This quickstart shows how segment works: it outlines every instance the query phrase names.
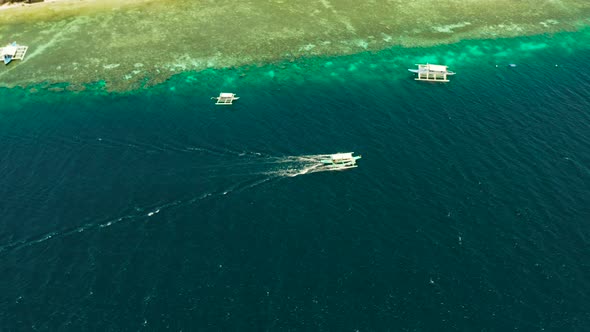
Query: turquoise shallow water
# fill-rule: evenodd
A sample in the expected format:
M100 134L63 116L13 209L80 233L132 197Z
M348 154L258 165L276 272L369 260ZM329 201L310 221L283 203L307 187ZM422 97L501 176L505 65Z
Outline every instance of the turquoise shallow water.
M134 330L216 331L220 330L463 331L585 331L590 329L590 264L590 135L590 74L582 69L590 58L588 30L571 33L490 41L473 41L427 49L395 49L340 58L315 58L263 66L180 74L163 85L125 94L106 94L98 85L82 93L49 91L48 87L1 89L0 136L0 290L0 326L7 331L54 330ZM415 82L406 68L419 61L447 61L458 74L446 85ZM349 150L363 155L358 168L344 172L307 172L315 155ZM215 107L209 98L221 90L237 92L242 98L231 108Z

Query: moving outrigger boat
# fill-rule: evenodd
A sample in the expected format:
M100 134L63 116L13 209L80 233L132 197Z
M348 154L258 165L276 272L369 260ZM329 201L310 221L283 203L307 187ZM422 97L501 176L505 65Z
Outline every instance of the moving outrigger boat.
M321 160L324 166L333 169L345 169L357 167L356 160L361 159L361 156L353 156L353 152L346 153L339 153L326 156L330 159L325 159Z

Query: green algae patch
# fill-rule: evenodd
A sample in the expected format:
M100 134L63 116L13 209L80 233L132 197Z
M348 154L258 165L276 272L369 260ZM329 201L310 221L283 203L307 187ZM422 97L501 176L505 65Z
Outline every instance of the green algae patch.
M476 0L460 1L456 0L372 1L333 0L311 1L257 0L241 2L227 0L209 1L176 0L82 1L67 0L59 2L0 10L0 41L16 41L30 47L25 60L0 69L0 86L29 85L38 82L69 82L77 86L103 80L108 90L129 90L152 86L167 80L170 76L187 71L200 71L210 68L234 68L259 63L268 63L304 57L339 55L382 50L393 46L420 47L452 43L465 39L490 39L574 30L585 25L590 14L590 3L585 0L540 1L536 0L509 1ZM544 45L540 43L521 46L523 51L530 51ZM466 50L473 56L481 55L481 50ZM358 64L346 68L351 72L360 70ZM267 73L272 78L278 73Z

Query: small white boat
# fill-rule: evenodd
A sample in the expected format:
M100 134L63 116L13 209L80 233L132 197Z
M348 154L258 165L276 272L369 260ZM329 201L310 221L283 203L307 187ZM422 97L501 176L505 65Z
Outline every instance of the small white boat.
M356 162L359 159L361 159L361 156L353 156L353 152L349 152L345 153L340 153L329 155L327 159L320 160L325 167L336 169L345 169L350 168L357 167Z
M215 99L216 101L215 105L232 105L234 101L240 99L233 93L226 93L222 92L218 97L213 97L210 99Z
M413 73L426 73L429 71L421 71L418 69L409 69L407 70ZM448 72L447 70L446 75L449 76L455 75L455 72L449 71ZM442 75L442 72L441 73Z
M7 66L11 61L16 60L22 60L24 57L28 48L27 46L19 45L15 42L13 42L4 47L0 48L0 55Z
M450 76L455 75L455 72L447 70L447 66L426 64L424 67L421 67L417 69L408 69L408 71L415 73L429 73L427 72L433 73L437 73L441 74L446 73L447 76Z
M424 64L418 64L418 69L408 69L408 71L418 74L416 80L434 81L443 82L448 82L447 77L448 76L456 75L454 71L449 71L447 66L442 65Z

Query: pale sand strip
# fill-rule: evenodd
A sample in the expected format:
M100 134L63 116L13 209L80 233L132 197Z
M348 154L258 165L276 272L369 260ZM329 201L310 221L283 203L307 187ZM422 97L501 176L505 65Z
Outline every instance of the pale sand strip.
M32 3L8 3L0 5L0 11L8 11L6 12L14 11L16 15L23 11L29 11L34 9L35 11L40 12L44 9L51 9L54 11L75 11L81 9L110 9L140 3L152 2L156 0L45 0L44 2Z
M46 5L57 2L74 2L74 0L45 0L44 2L34 3L7 3L0 5L0 10L6 10L16 8L20 8L33 6L38 7L45 5ZM79 2L81 0L79 0L75 2Z

